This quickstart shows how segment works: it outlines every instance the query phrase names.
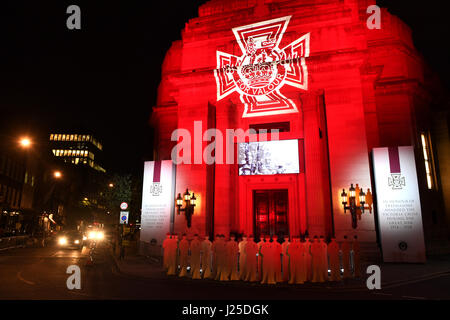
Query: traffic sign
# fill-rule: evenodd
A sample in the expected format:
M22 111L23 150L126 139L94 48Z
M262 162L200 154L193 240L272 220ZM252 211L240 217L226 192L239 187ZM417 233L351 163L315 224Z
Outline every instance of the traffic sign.
M129 211L121 211L120 214L120 224L128 224L128 221Z
M122 202L120 205L120 209L122 210L126 210L128 207L128 203L126 202Z

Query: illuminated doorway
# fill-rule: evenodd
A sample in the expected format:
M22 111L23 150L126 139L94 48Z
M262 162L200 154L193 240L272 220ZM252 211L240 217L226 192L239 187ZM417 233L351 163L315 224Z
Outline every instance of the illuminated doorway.
M254 220L254 235L256 239L263 235L277 235L279 238L285 235L289 235L288 218L288 190L282 189L284 190L254 190L253 193L254 204L253 202Z

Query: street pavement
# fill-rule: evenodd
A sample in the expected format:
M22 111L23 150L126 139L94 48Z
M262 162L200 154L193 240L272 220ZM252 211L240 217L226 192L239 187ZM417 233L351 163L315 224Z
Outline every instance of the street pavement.
M291 285L284 284L273 286L241 282L221 282L209 280L193 280L185 278L167 277L160 268L137 258L129 257L124 262L114 260L107 246L97 248L93 264L87 265L90 250L63 250L55 246L41 248L20 248L0 252L0 299L66 300L93 299L164 299L189 300L193 299L212 300L285 300L330 299L336 300L349 299L380 300L403 299L407 300L450 299L450 273L444 268L430 268L421 278L413 277L384 284L381 290L368 290L365 286L365 279L352 280L336 284L329 283L317 284ZM81 270L81 289L68 290L66 283L67 279L70 275L65 272L70 265L78 265ZM146 277L132 272L137 269L149 269ZM423 268L423 266L403 266L407 268ZM446 267L450 262L446 260L441 263Z

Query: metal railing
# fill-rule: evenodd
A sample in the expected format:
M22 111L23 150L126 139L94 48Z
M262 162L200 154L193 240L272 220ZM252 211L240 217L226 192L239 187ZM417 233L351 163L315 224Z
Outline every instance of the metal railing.
M22 247L26 247L29 237L30 236L27 235L23 236L18 236L6 237L0 238L0 251L3 250L14 248Z

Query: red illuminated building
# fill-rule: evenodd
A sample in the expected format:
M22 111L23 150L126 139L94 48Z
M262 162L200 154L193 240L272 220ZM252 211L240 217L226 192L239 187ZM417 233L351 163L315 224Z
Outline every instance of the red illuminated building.
M185 192L186 188L194 191L197 200L191 228L187 229L185 216L175 215L174 231L204 234L280 234L337 237L357 235L367 250L376 250L377 236L375 210L359 215L357 228L353 228L348 213L344 213L340 193L352 184L374 191L370 156L372 148L413 145L415 149L425 233L428 245L442 229L449 211L448 185L441 183L441 171L448 166L439 148L431 149L431 144L448 143L448 134L443 138L433 131L432 107L434 96L428 70L421 56L414 47L410 28L385 9L381 9L381 29L368 29L366 9L375 1L351 0L211 0L200 7L198 17L189 21L182 32L182 40L174 41L164 60L157 104L153 109L152 121L156 134L156 160L168 160L177 141L172 141L171 136L175 129L186 129L193 135L215 128L225 134L227 129L280 129L279 140L296 140L298 144L298 173L240 175L237 157L239 146L235 140L235 164L215 163L180 164L176 166L176 194ZM422 134L430 151L428 179L424 161ZM204 140L200 150L192 144L192 162L211 143ZM194 121L201 121L203 129L194 131ZM439 161L441 170L434 164Z

